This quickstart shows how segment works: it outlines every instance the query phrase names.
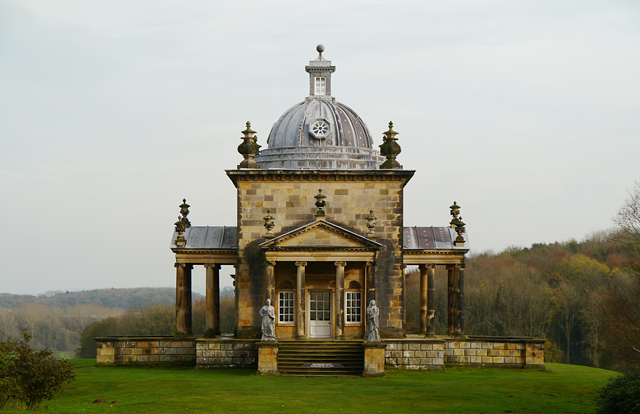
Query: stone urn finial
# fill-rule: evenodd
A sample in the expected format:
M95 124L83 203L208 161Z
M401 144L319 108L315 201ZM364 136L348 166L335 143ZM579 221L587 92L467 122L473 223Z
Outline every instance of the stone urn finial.
M182 247L186 246L186 240L183 234L185 230L184 224L181 216L178 216L178 220L175 224L174 222L175 227L175 231L179 234L178 235L176 239L176 246L178 247Z
M313 197L317 200L315 204L318 209L316 212L315 217L318 218L322 218L326 217L326 213L323 209L326 205L325 199L328 198L323 194L322 193L322 189L318 189L318 194Z
M258 164L253 158L259 154L260 145L257 142L257 136L255 136L256 132L250 129L250 122L246 121L246 129L242 132L244 136L242 137L243 141L238 147L238 152L243 155L244 159L238 166L238 169L246 168L247 169L256 169L260 168Z
M271 216L271 211L272 210L268 209L267 214L263 219L265 221L264 226L267 231L266 235L265 233L265 238L273 238L274 236L272 230L275 226L274 217Z
M454 246L459 247L463 247L465 242L464 237L461 235L465 233L465 224L462 220L462 219L461 215L459 218L455 218L456 223L455 230L457 234L457 236L454 242Z
M374 214L373 210L369 210L370 214L366 217L367 221L366 227L367 227L369 231L368 232L366 236L371 239L376 238L375 229L377 223L376 221L377 219Z
M183 204L180 205L180 213L182 216L181 221L182 221L184 225L184 229L191 227L191 224L187 217L190 213L189 208L191 206L186 203L186 199L183 199Z
M389 129L384 133L383 144L380 145L380 154L387 158L385 162L380 165L380 169L403 169L402 165L397 162L396 159L397 155L400 154L401 150L400 146L397 142L397 138L394 137L399 134L393 130L393 122L389 122Z

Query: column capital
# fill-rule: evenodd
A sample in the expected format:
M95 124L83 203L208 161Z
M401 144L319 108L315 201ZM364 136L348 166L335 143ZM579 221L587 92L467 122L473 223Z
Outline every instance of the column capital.
M182 268L186 267L186 264L184 263L176 263L175 262L174 267L178 268Z
M271 261L267 260L266 263L267 266L275 266L276 264L276 262L275 261Z
M213 269L217 268L218 270L222 267L221 266L220 264L204 264L204 267L207 268L215 268Z
M308 262L300 261L296 261L295 264L298 267L306 267L307 263Z
M337 261L334 263L336 267L346 267L346 265L347 263L343 261Z
M372 261L369 261L365 262L364 266L366 267L370 267L374 265L374 262Z

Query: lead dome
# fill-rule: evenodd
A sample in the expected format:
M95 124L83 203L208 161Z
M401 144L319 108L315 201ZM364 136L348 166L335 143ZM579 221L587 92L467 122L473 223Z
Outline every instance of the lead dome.
M309 75L309 95L304 101L289 108L274 124L267 140L268 148L262 151L255 158L261 169L377 169L384 160L373 147L373 140L365 123L354 110L334 99L331 94L331 75L335 70L330 61L323 59L324 46L318 45L316 49L319 55L304 68Z

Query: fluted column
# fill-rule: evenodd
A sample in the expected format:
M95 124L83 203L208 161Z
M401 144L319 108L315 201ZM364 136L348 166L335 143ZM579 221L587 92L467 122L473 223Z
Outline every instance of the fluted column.
M435 301L436 297L435 292L435 265L428 265L427 272L427 335L430 336L435 336L435 308L436 304Z
M191 272L193 265L181 263L175 263L176 271L176 330L178 335L192 335L192 314L191 291Z
M336 325L335 339L344 339L344 334L343 330L344 326L344 273L346 262L335 262L336 270L335 306L335 327Z
M220 335L220 301L219 278L220 265L210 264L205 265L206 271L206 329L205 336L209 337L217 335Z
M427 277L428 269L426 265L419 265L420 275L419 289L420 305L419 312L420 320L420 329L419 334L423 335L427 333L428 317L428 298Z
M305 282L305 268L307 264L306 262L296 262L295 264L297 268L296 289L296 315L295 319L296 323L296 338L301 339L306 338L305 331Z
M266 302L266 299L271 299L272 304L276 304L275 291L275 274L274 269L276 262L272 261L266 261L265 278L265 284L264 286L265 290L264 295L265 293L265 301L262 303Z

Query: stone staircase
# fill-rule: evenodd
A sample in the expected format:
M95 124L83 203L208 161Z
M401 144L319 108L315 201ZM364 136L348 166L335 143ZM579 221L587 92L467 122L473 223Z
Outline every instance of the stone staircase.
M331 376L362 375L364 370L364 351L361 340L348 341L322 340L299 340L294 341L279 341L278 360L278 371L283 375L310 376Z

